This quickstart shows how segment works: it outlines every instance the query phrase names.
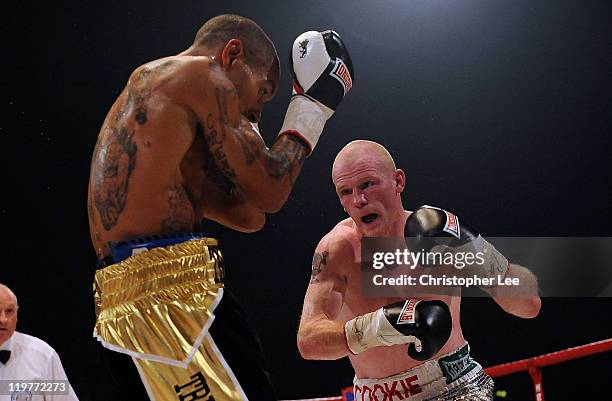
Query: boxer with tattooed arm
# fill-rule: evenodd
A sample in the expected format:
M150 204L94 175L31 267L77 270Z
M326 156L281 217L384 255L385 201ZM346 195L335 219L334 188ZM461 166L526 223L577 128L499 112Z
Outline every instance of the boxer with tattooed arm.
M202 389L197 396L220 400L274 400L258 341L242 308L223 286L224 265L217 241L199 234L209 219L241 232L258 231L265 223L265 213L277 212L286 201L307 156L313 151L325 124L352 85L353 65L339 35L332 31L302 33L292 47L293 92L280 134L270 149L264 143L257 126L265 104L277 93L280 71L275 45L254 21L237 15L221 15L206 22L198 31L193 44L182 53L143 64L134 71L104 120L93 155L88 198L90 232L100 269L96 271L94 289L97 318L94 332L99 341L114 352L103 354L117 385L117 399L168 401L192 397L193 388Z

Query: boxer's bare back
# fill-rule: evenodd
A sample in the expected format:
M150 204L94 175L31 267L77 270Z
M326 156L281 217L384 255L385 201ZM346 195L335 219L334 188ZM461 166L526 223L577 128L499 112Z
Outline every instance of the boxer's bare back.
M254 69L244 63L236 86L228 77L227 71L211 57L178 55L151 62L138 68L132 73L126 86L111 108L102 126L93 155L88 195L88 211L91 237L98 258L102 259L110 254L109 243L150 235L180 233L200 230L203 218L211 219L231 228L243 231L254 231L264 226L265 212L277 210L286 199L306 155L307 148L292 136L280 137L269 150L251 123L258 122L264 103L272 98L278 85L278 66L273 62L265 68Z

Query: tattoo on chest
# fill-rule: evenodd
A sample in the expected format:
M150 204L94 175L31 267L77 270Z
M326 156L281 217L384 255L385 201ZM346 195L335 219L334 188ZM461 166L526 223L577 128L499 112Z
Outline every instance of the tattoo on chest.
M181 185L177 184L168 191L168 217L161 222L161 230L162 234L172 234L188 232L193 230L194 224L194 216L193 207L186 191Z
M320 282L318 276L326 267L327 262L326 260L329 253L328 251L324 251L321 253L315 253L313 257L312 264L312 270L310 283L316 283Z
M136 165L137 146L132 139L133 132L129 133L125 128L112 128L104 143L99 144L94 155L96 165L92 175L94 191L93 196L93 202L100 216L103 226L107 231L116 225L118 219L125 206L128 190L128 184L130 176Z

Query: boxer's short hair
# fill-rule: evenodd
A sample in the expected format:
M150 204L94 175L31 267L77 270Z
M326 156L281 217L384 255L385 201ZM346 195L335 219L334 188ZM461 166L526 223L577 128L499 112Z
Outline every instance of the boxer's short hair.
M274 45L271 40L259 25L249 18L231 14L223 14L210 19L199 29L196 35L194 43L195 45L211 47L226 43L233 38L241 40L245 46L245 54L248 62L258 66L267 65L273 62L278 66L278 56Z

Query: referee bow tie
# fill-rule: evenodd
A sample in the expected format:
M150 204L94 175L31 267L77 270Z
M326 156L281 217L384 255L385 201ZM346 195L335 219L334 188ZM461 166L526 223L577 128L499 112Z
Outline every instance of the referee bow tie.
M6 364L10 358L11 352L10 350L0 350L0 361L2 364Z

